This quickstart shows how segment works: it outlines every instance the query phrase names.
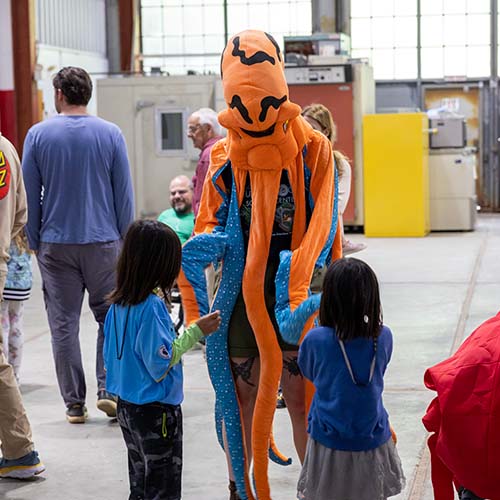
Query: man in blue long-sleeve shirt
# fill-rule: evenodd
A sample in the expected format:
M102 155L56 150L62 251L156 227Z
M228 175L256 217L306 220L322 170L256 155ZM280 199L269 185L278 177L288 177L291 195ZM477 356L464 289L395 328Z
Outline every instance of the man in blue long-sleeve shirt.
M60 70L53 80L56 109L59 115L37 124L30 129L25 140L22 164L28 202L28 223L26 228L30 247L36 251L43 282L44 296L52 338L52 344L57 377L62 396L67 407L66 416L70 423L83 423L88 415L85 405L86 388L79 341L79 323L84 291L88 290L90 307L98 324L96 371L98 387L97 406L109 416L116 415L116 399L105 391L105 374L102 355L103 325L107 310L106 296L114 286L114 270L122 239L135 213L129 164L124 138L118 126L86 113L92 91L92 83L88 74L81 68L67 67Z

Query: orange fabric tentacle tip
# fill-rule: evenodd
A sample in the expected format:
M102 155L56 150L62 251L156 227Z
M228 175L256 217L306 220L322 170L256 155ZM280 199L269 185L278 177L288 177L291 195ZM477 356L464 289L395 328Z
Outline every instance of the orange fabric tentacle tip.
M396 443L397 445L397 437L396 433L393 428L391 424L390 427L390 428L392 439L395 445Z

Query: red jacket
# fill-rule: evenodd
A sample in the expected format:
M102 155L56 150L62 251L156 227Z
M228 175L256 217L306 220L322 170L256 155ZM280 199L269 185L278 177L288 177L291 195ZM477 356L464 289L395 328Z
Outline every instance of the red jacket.
M429 432L435 433L429 439L432 467L432 478L435 500L453 500L454 496L452 482L465 487L481 497L491 499L500 499L500 312L478 327L451 357L427 370L424 377L426 387L437 392L437 397L431 402L423 419L424 425Z

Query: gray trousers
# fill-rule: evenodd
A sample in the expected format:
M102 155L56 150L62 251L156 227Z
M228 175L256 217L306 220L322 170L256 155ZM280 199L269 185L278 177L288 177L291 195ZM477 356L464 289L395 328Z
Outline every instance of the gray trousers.
M103 356L104 322L109 306L106 301L106 297L115 286L115 268L121 245L120 240L111 242L77 245L65 244L41 243L37 257L43 283L43 293L52 339L52 346L57 378L61 394L67 407L75 403L85 403L86 395L86 387L79 340L79 327L82 304L85 290L89 293L89 306L99 326L98 330L96 354L96 371L98 390L105 388L105 374Z

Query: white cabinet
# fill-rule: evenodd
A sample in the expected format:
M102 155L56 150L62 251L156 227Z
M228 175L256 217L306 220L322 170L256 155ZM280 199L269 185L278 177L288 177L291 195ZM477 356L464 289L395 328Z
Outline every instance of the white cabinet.
M430 202L430 218L431 230L473 230L476 222L476 208L477 204L475 188L476 176L476 155L469 149L432 150L429 156Z

